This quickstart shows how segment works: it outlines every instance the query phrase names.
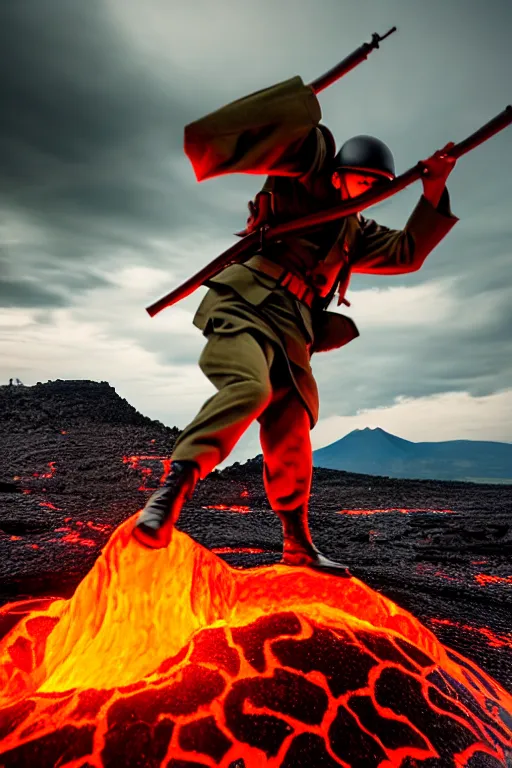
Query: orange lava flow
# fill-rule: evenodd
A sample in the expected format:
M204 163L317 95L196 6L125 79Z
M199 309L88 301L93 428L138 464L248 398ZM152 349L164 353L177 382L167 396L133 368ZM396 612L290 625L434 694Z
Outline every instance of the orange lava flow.
M115 530L98 558L71 598L14 603L0 608L0 626L8 629L0 644L0 765L64 765L70 768L136 765L176 768L183 765L229 768L277 768L281 766L421 766L421 761L452 754L457 766L470 765L471 756L482 753L501 766L512 752L512 695L473 663L446 647L415 617L356 578L342 578L310 569L280 564L237 570L177 529L168 548L147 551L130 536L136 514Z
M218 505L209 505L201 507L204 509L213 509L225 511L235 512L245 514L251 511L249 506L239 506L235 505L231 506L220 504Z

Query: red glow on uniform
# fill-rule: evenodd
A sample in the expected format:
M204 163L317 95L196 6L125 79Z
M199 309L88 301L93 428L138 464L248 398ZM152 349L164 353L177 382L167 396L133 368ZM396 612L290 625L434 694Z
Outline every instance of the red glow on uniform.
M246 506L239 506L235 505L231 506L221 504L217 505L209 505L201 507L204 509L212 509L226 511L235 512L245 514L251 512L250 507Z
M348 509L339 510L337 514L356 515L368 515L397 512L404 514L417 513L424 513L426 512L434 514L456 514L453 510L444 509L440 510L428 508L385 508L383 509L356 509L352 510Z
M343 579L304 568L276 565L236 570L177 529L168 549L145 550L130 537L135 515L116 530L71 599L22 602L0 608L0 625L9 629L0 643L0 719L2 726L0 765L134 766L172 767L190 765L227 768L244 760L245 768L277 768L282 765L331 766L372 765L390 768L439 760L439 737L453 755L453 765L468 766L472 755L483 752L505 766L505 754L512 746L512 732L505 716L512 711L512 698L498 683L468 660L443 646L433 633L406 611L356 578Z

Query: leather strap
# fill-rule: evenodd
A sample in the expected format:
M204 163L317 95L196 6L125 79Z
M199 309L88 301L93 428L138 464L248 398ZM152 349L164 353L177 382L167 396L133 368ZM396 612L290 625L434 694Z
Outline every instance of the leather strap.
M314 299L316 294L312 288L302 279L298 276L288 271L283 267L259 254L256 254L243 263L247 266L271 277L277 280L279 285L284 288L296 298L311 308Z

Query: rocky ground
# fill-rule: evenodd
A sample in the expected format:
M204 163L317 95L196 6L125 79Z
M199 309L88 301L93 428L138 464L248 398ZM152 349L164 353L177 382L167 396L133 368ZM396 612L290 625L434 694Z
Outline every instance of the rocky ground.
M91 567L115 526L142 507L163 473L178 431L141 416L106 383L82 382L51 382L30 387L0 387L0 604L42 595L70 595ZM512 486L480 485L447 482L400 480L315 469L310 520L314 542L329 556L346 562L357 577L410 611L438 635L444 643L470 658L512 690ZM261 476L261 458L212 474L199 485L192 501L184 509L178 527L234 565L242 567L278 561L281 542L280 526L265 497Z

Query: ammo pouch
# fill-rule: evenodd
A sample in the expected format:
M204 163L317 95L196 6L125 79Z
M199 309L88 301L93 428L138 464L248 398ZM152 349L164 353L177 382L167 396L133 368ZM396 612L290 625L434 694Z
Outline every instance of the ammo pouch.
M328 351L339 348L343 346L359 336L359 332L355 324L352 319L344 315L324 310L317 310L312 312L312 321L314 340L310 350L311 353Z

